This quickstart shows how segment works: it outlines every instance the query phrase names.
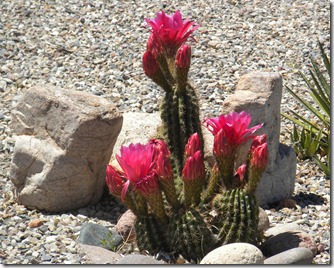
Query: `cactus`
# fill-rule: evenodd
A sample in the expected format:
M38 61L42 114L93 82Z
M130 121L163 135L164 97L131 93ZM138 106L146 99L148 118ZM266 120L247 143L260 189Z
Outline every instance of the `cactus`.
M167 236L170 246L173 249L180 254L189 261L197 261L202 259L209 251L213 249L217 241L209 228L198 211L194 210L190 210L176 215L172 217L170 223L168 227Z
M258 213L259 213L254 194L248 193L243 189L233 189L217 195L213 202L214 207L220 212L216 225L219 229L218 238L220 244L226 244L236 242L244 242L254 244L256 244L257 240Z
M162 251L180 254L189 261L198 262L211 250L221 245L236 242L246 242L257 245L258 205L254 193L261 176L266 167L268 159L268 150L265 135L257 136L253 133L263 125L248 128L252 117L245 112L233 113L203 120L203 123L214 136L213 152L215 159L214 167L206 168L203 151L204 145L199 112L199 106L195 88L188 82L188 74L190 66L191 49L185 43L197 26L188 20L183 21L179 11L170 17L161 11L155 20L146 20L152 29L143 58L144 73L163 90L165 95L161 107L161 116L163 124L163 139L151 139L146 145L130 143L129 147L121 146L121 156L116 155L120 170L108 165L106 179L110 192L124 202L138 216L135 225L137 237L136 241L140 250L155 254ZM236 169L235 163L239 146L249 140L252 140L247 162ZM216 210L217 217L211 216L209 211Z
M146 216L138 216L136 219L135 226L136 236L141 239L137 239L137 245L140 251L147 251L152 255L156 254L160 251L164 251L168 252L170 249L167 243L166 232L167 226L166 226L156 218L153 214L150 214Z
M163 124L165 138L169 145L170 150L172 154L172 163L177 175L181 177L181 174L185 159L184 160L183 150L191 134L198 133L203 144L203 139L199 115L199 109L198 102L195 90L188 82L182 92L175 86L169 91L165 92L165 97L161 106L161 116Z

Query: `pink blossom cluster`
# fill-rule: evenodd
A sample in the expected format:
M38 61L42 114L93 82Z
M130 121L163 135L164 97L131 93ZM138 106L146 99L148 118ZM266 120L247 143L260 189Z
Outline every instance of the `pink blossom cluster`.
M108 164L106 171L106 180L110 193L124 200L129 188L140 193L143 197L147 197L153 193L161 191L159 181L173 180L173 173L172 166L170 162L170 152L167 145L163 140L156 139L152 139L145 145L139 143L121 147L120 154L115 156L121 168L120 170ZM262 124L248 128L251 120L251 116L245 112L238 113L234 112L233 113L220 116L216 118L205 119L203 123L214 135L213 154L217 157L221 157L228 158L230 153L236 150L239 145L252 138L252 144L249 153L249 161L248 165L255 170L262 173L266 167L268 160L268 147L265 134L258 136L254 135L255 131L262 127ZM203 153L201 150L201 143L198 134L194 133L189 139L185 149L185 162L182 173L182 177L183 181L204 180L205 176L204 159ZM244 164L237 169L234 177L240 181L244 181L246 174L247 166Z

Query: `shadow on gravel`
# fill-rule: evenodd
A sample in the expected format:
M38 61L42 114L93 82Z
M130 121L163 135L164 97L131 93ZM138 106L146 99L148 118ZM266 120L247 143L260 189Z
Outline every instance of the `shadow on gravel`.
M301 191L298 195L294 195L291 199L295 200L300 207L303 208L309 205L322 205L326 203L326 199L319 195L312 193L308 193L306 194L302 192Z

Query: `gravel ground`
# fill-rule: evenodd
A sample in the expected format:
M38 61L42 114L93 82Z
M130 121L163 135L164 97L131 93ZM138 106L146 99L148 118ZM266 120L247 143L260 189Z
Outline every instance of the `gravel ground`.
M93 222L112 226L124 209L109 199L102 200L98 205L80 209L71 213L53 215L28 209L16 204L11 189L12 185L8 177L9 165L15 142L10 127L10 112L21 94L34 85L40 83L50 83L75 90L87 91L113 101L121 111L140 111L150 113L157 111L161 92L144 74L140 64L149 34L143 23L145 18L152 18L163 8L168 14L179 9L184 16L198 22L201 26L195 33L196 43L192 44L193 54L190 76L199 91L202 116L217 116L224 99L233 92L239 76L254 70L280 72L285 83L303 96L306 89L295 68L306 71L310 65L309 55L320 61L317 39L323 44L329 55L330 29L330 12L328 1L283 0L279 1L268 0L186 1L163 4L159 1L75 0L1 0L0 5L1 14L0 19L0 166L0 263L10 264L47 263L86 263L77 255L76 240L83 222ZM266 209L272 224L297 221L306 230L314 235L320 251L314 261L319 264L330 264L330 183L312 162L305 161L298 164L294 198L297 202L297 208L293 209L277 207ZM284 89L281 109L286 112L287 106L298 109L298 105ZM289 143L287 129L292 126L282 118L282 142ZM27 227L32 219L41 219L45 221L41 227L33 229ZM307 112L300 110L301 114L308 116Z

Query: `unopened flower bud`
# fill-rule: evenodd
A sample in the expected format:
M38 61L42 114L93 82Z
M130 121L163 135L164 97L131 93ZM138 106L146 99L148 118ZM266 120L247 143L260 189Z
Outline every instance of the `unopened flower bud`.
M187 73L190 67L191 57L191 47L187 45L182 45L178 50L176 55L176 59L175 61L176 67L187 71Z
M185 147L185 153L186 157L188 157L194 155L195 153L196 152L202 149L202 145L201 141L197 132L193 134L189 137L189 138L187 143Z
M193 155L188 157L185 164L182 172L182 176L183 180L191 180L204 179L205 175L204 159L201 151L196 151Z
M267 143L263 143L255 148L253 150L252 156L250 162L251 166L255 167L253 168L257 170L258 170L262 173L265 169L267 165L268 161L268 147Z

